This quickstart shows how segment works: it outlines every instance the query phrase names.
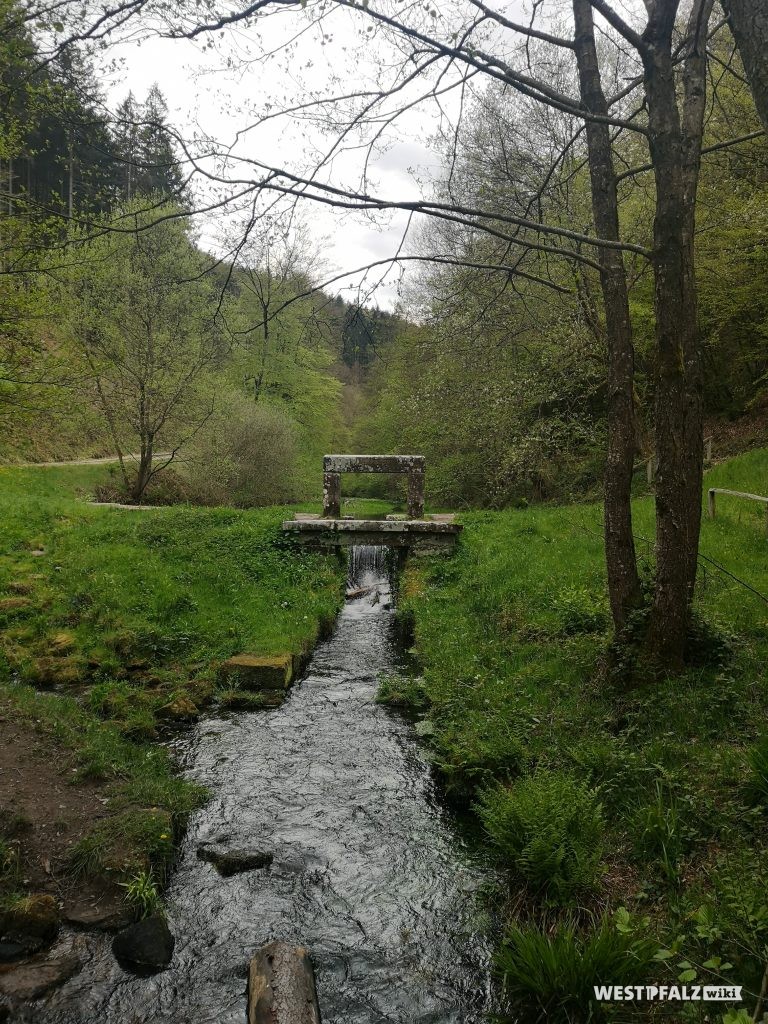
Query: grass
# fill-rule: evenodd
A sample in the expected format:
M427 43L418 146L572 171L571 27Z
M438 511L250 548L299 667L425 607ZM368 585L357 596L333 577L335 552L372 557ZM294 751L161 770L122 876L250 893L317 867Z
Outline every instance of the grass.
M0 468L0 695L12 715L75 753L76 779L98 782L106 787L116 814L99 823L78 847L72 866L81 873L111 871L132 877L150 870L161 880L186 815L205 798L202 791L177 777L169 757L155 741L165 724L188 720L219 695L216 667L226 657L246 651L265 655L306 650L335 615L343 597L343 569L332 557L309 553L286 542L278 526L292 510L276 508L243 511L178 507L128 512L94 507L83 500L110 472L104 465L60 468ZM143 814L154 813L164 817L170 840L155 841Z
M78 491L90 489L105 475L104 467L75 467L64 469L0 469L0 611L6 669L33 683L128 682L135 678L159 689L158 698L172 699L175 685L186 686L189 679L213 679L216 662L243 650L266 654L301 651L313 642L321 622L333 619L340 601L341 569L331 558L295 550L284 539L278 527L288 510L278 508L242 511L180 507L141 511L100 510L75 499ZM124 690L122 704L135 704L135 694Z
M402 582L401 613L415 618L415 645L426 698L430 752L452 798L469 807L491 786L513 791L542 772L564 772L591 789L603 808L605 826L602 883L581 909L594 913L625 907L649 915L660 945L674 949L677 959L662 969L675 972L677 961L741 963L746 985L761 977L768 951L754 942L747 956L732 913L706 935L692 922L700 907L711 907L717 923L723 916L711 880L746 852L765 865L768 842L768 802L762 789L768 695L768 605L712 562L768 596L768 543L763 506L724 498L714 520L704 519L697 603L697 665L682 676L629 692L609 681L603 668L609 636L599 505L547 507L463 514L464 539L453 559L412 563ZM758 493L768 492L768 450L756 450L714 468L706 474L705 487L721 486ZM653 502L647 497L635 501L635 525L641 558L650 572ZM543 899L525 904L535 923L547 902ZM745 894L753 919L768 904ZM714 968L697 967L698 979L714 976Z

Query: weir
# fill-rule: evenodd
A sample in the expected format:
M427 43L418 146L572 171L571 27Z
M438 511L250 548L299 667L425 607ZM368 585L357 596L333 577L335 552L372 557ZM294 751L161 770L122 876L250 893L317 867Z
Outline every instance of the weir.
M462 529L451 513L424 515L425 458L419 455L382 456L378 455L335 455L324 456L323 514L319 515L297 513L293 520L282 522L283 531L294 536L299 543L319 549L364 546L381 546L406 550L409 554L422 555L451 553ZM383 473L407 475L408 481L407 516L388 516L384 519L356 518L341 515L341 476L345 473Z

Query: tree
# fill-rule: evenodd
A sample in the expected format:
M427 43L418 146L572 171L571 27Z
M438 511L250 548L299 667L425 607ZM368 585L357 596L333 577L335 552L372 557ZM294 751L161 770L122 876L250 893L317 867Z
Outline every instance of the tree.
M188 227L176 208L167 206L160 211L169 219L157 221L158 209L148 214L146 199L139 199L121 209L120 222L128 228L121 233L109 232L91 240L73 236L72 245L80 260L63 278L68 314L66 325L91 373L92 386L107 422L120 462L125 485L132 499L140 503L150 482L173 461L180 449L198 433L213 412L213 397L204 388L209 370L225 351L217 292L204 275L205 260L188 238ZM125 450L138 451L139 458L135 476L130 476ZM158 464L155 460L160 451L164 456Z
M156 194L182 205L184 197L184 184L181 169L176 155L168 122L167 103L156 83L150 89L144 102L139 104L131 91L118 107L115 118L113 150L119 168L120 194L124 200L130 201L140 195Z
M402 210L413 216L448 222L504 243L494 271L547 283L551 262L569 260L601 274L611 407L607 468L606 551L613 616L620 636L638 593L628 480L633 433L631 426L632 340L628 328L620 255L646 260L654 276L655 349L654 354L655 399L654 432L658 463L656 503L656 574L645 645L647 657L659 670L678 669L683 661L697 566L702 458L702 376L694 266L695 211L706 104L708 40L720 27L710 27L713 0L647 0L625 14L610 0L572 0L572 17L561 26L544 19L541 4L534 4L534 19L524 24L481 0L440 5L359 4L354 0L263 0L234 7L209 3L201 20L199 6L191 1L156 11L165 21L163 32L173 38L196 38L259 23L262 30L294 13L304 31L315 30L324 46L333 40L325 26L339 11L359 19L361 47L369 55L371 36L380 44L381 66L371 82L336 94L307 89L307 100L256 116L247 133L283 114L314 120L337 133L327 150L310 167L278 168L228 146L207 146L204 164L188 146L185 156L201 178L263 203L308 201L368 213ZM432 196L406 200L379 196L370 184L366 159L357 185L330 182L327 171L342 148L373 149L396 121L422 104L456 96L461 119L466 92L482 83L500 83L544 112L555 111L573 120L573 129L535 187L507 209ZM593 181L593 225L582 228L548 219L544 200L568 153L584 153L583 138ZM619 176L628 184L650 170L655 187L653 237L629 235L615 215L616 153L628 137L635 139L642 161ZM109 8L97 17L85 4L83 37L120 17ZM459 262L448 252L428 257L446 264ZM418 258L399 247L392 261ZM602 44L595 46L593 19L598 21ZM718 141L719 149L745 141L737 138ZM265 42L263 60L271 59L275 48ZM68 20L63 17L62 44L66 45ZM757 11L756 0L744 8Z
M723 5L739 49L746 73L751 86L756 105L764 126L768 131L768 9L762 0L723 0Z
M233 335L232 370L253 402L273 406L289 416L298 429L304 461L300 474L305 478L316 476L320 457L337 436L340 383L326 372L333 361L330 332L334 329L321 312L329 300L315 290L313 282L323 262L302 223L286 224L266 218L246 228L238 241L236 258L228 276L229 289L237 296L233 300Z

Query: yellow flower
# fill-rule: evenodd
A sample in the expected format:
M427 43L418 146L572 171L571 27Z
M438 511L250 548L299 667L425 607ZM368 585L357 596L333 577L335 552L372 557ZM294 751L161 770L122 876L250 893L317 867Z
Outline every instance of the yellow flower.
M161 839L165 840L169 838L168 834L163 833L160 836Z

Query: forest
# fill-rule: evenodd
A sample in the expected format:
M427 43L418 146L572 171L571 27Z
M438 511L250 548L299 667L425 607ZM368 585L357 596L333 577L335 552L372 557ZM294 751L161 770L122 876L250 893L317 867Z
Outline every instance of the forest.
M265 942L290 940L312 956L322 1019L332 1023L674 1021L746 1024L768 1020L768 557L768 14L760 0L520 0L513 3L308 0L93 3L89 0L0 0L0 747L0 1020L82 1024L89 1020L245 1020ZM423 558L331 553L295 545L281 524L320 518L324 456L334 452L425 456L428 523L458 523L455 554ZM403 478L365 474L344 478L342 520L407 522ZM130 930L153 926L168 950L151 982L116 949ZM179 108L174 46L194 65L179 72L221 102L219 124ZM249 908L265 907L264 922L231 911L218 849L225 847ZM290 697L249 681L241 657L286 674ZM255 778L274 822L231 811ZM338 845L316 823L326 817L367 845ZM140 51L170 55L147 88ZM627 998L598 998L597 986L638 986ZM227 775L205 745L219 729ZM223 964L251 958L249 986ZM302 699L316 716L312 741L303 738ZM290 871L292 910L276 912ZM369 806L363 768L381 788ZM391 929L371 907L391 907Z

